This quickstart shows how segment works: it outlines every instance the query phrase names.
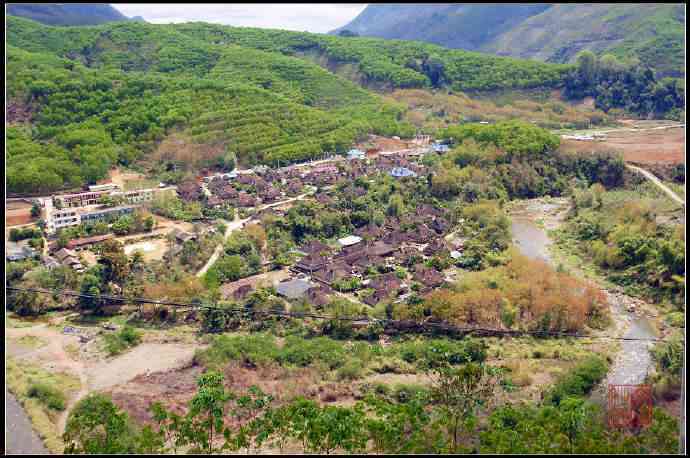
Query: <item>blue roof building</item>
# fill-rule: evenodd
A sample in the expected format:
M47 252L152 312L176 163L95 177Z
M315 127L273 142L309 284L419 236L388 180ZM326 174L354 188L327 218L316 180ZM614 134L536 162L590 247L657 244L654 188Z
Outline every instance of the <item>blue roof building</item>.
M348 159L352 160L357 159L364 159L366 154L362 151L358 149L352 149L347 153L348 155Z
M403 167L396 167L391 170L390 175L395 178L413 177L417 177L417 174L413 171L407 168Z
M438 143L432 143L432 148L435 152L440 153L444 153L449 151L449 146L444 144Z
M20 261L25 259L32 258L37 256L37 252L32 248L25 244L21 244L9 241L8 240L6 248L6 259L10 261Z

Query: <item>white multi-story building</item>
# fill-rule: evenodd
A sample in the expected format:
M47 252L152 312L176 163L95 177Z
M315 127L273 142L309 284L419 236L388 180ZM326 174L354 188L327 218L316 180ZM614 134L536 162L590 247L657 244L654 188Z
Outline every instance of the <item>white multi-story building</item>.
M135 190L131 191L103 190L55 196L51 199L45 199L42 203L44 209L47 232L53 234L58 230L65 227L76 226L84 222L92 222L102 220L113 216L132 212L133 207L101 208L100 202L103 197L108 197L122 199L126 204L139 205L153 201L156 194L167 192L174 192L175 186L170 187Z
M68 208L66 209L53 209L51 216L48 220L49 222L49 230L50 232L52 222L52 227L54 231L64 227L80 225L81 221L80 213L74 208Z

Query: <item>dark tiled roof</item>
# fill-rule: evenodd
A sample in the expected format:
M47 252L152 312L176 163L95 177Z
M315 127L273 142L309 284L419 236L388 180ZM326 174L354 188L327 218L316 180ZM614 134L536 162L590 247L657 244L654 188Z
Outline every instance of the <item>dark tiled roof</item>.
M325 258L317 254L310 254L299 261L295 265L296 268L302 270L310 272L317 270L325 266L327 261Z
M330 253L332 251L329 246L317 240L311 240L299 249L305 253L310 254Z
M233 296L236 300L240 300L243 299L249 295L249 294L253 289L251 285L250 284L246 284L244 285L243 285L238 288L233 292Z
M415 281L418 281L426 286L431 287L439 286L443 283L444 279L443 275L439 272L433 269L418 264L415 268L415 272L413 277Z
M373 244L367 247L366 249L369 254L376 256L386 256L390 255L395 251L395 247L386 243L383 241L378 241Z

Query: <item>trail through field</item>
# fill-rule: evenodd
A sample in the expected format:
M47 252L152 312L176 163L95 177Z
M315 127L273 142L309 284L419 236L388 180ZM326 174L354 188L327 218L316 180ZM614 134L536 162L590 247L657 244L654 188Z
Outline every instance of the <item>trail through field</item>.
M235 218L231 223L225 220L222 222L226 224L226 230L224 236L223 241L217 245L212 255L202 268L197 272L196 277L201 277L213 266L220 256L223 249L224 243L229 237L231 233L242 228L252 217L240 219L238 213L236 213ZM308 196L312 195L312 193L304 193L304 194L278 202L267 204L257 207L256 211L261 211L265 209L280 206L295 201L302 200Z
M626 167L642 175L651 181L671 198L671 199L684 206L685 204L684 200L673 191L654 175L650 172L639 167L628 164L626 164Z
M217 245L213 253L209 259L199 271L197 272L196 277L202 277L215 263L222 253L224 243L229 237L231 233L243 227L251 218L240 219L237 213L234 221L230 222L222 220L225 225L226 223L226 228L222 242Z
M71 356L65 348L69 345L79 345L78 334L65 334L58 328L43 323L35 326L19 328L6 328L7 349L9 355L20 361L30 361L52 372L65 372L78 377L80 381L80 390L69 399L65 410L58 419L56 427L61 434L64 430L69 413L76 403L91 392L105 390L119 384L127 382L140 375L184 367L190 363L198 346L189 344L145 342L119 356L106 359L87 359L78 354ZM48 343L36 349L25 349L11 343L22 336L36 336ZM24 435L29 434L24 430Z

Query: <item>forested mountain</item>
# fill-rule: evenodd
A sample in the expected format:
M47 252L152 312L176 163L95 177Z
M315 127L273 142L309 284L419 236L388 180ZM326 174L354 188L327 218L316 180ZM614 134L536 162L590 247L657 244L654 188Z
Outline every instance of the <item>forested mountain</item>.
M572 62L579 51L590 50L598 54L611 53L620 58L636 58L653 68L662 76L680 76L684 74L684 27L685 15L683 5L651 4L451 4L444 5L412 4L398 5L376 4L369 6L351 22L332 33L338 33L346 30L365 36L425 41L449 47L493 53L499 55L563 63Z
M494 56L418 42L350 37L195 23L159 25L130 21L83 27L55 27L16 17L7 17L7 119L11 123L7 137L7 180L9 192L41 192L72 187L100 179L114 163L130 164L144 160L152 172L160 174L170 170L193 170L214 164L230 153L243 165L262 163L277 165L314 158L327 151L345 152L353 142L369 134L413 136L416 128L402 119L407 106L387 100L377 92L400 88L472 92L523 89L564 89L572 97L591 95L605 108L623 108L645 115L660 115L683 106L682 89L673 82L659 82L643 67L629 68L613 59L583 59L576 66ZM170 174L165 181L174 182L180 176Z
M7 15L24 17L44 24L66 26L89 25L95 25L109 22L126 21L131 20L109 4L89 4L85 3L65 4L11 4L7 6ZM138 18L135 20L142 20L144 19Z

